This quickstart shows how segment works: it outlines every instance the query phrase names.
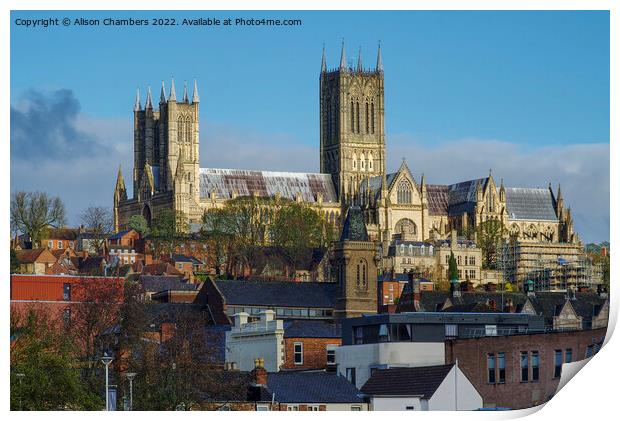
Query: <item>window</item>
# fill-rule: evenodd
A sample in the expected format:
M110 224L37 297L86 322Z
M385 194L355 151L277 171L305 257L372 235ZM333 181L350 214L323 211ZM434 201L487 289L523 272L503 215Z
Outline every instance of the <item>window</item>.
M558 378L561 376L562 364L562 350L555 350L554 365L554 378Z
M361 411L361 406L356 405L352 405L354 406L351 406L351 411Z
M412 202L412 192L410 183L406 180L402 180L399 184L397 190L397 203L402 204L408 204Z
M446 324L445 327L445 334L446 338L453 338L458 337L458 325L454 324Z
M308 406L308 411L318 411L320 410L319 405L312 405Z
M363 328L360 326L354 328L355 340L355 344L362 344L363 342Z
M495 355L493 354L488 354L487 357L487 362L488 380L487 378L488 383L495 383L496 381L495 364Z
M58 241L57 244L58 249L62 249L63 248L62 245L62 241Z
M303 343L299 342L295 342L294 345L294 363L295 365L299 365L303 364Z
M74 242L72 241L69 242L69 247L72 248L74 248Z
M348 367L350 368L346 368L346 377L348 381L354 385L356 385L356 369L353 367Z
M505 355L502 351L502 353L498 353L497 357L498 361L498 378L499 376L498 382L501 383L505 383L506 379L505 378Z
M571 363L572 361L572 349L570 348L565 350L565 363Z
M379 327L379 342L388 342L389 338L388 333L388 329L386 324L381 324Z
M413 406L406 406L406 407L405 409L409 411L410 410L415 410L415 407Z
M592 357L593 353L593 347L592 345L588 345L586 349L586 352L585 357L588 358Z
M287 408L288 411L298 411L299 409L298 405L288 405Z
M336 346L338 345L327 345L326 349L327 355L327 364L328 366L332 366L336 364L335 358L335 354Z
M538 351L532 351L531 353L532 365L532 381L535 382L539 380L539 358Z
M497 326L495 325L485 325L485 335L488 336L497 336Z
M66 301L70 301L71 299L71 284L67 283L64 283L63 286L63 300Z
M462 262L461 257L459 254L457 257L457 265L461 265Z
M262 404L258 404L256 408L257 411L270 411L269 405Z
M529 369L528 352L521 352L520 366L521 368L521 382L527 382L529 379Z
M49 240L51 241L48 241L48 247L49 249L53 249L53 241Z

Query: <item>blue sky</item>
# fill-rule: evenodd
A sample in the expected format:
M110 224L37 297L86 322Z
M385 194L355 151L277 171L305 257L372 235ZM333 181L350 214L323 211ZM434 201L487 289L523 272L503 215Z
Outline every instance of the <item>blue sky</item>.
M55 101L69 104L67 121L62 130L51 128L56 141L68 124L78 140L60 140L72 147L79 146L85 158L71 167L75 172L94 167L93 154L102 155L100 178L91 180L87 188L76 181L70 190L47 186L48 180L25 176L27 166L18 161L44 137L36 116L26 121L38 134L20 148L12 131L12 189L56 190L71 207L70 215L76 214L84 199L110 206L114 181L102 178L113 173L122 162L126 179L131 177L131 112L136 86L144 92L150 84L157 99L162 78L169 89L170 76L174 74L178 93L184 80L198 79L201 98L201 165L282 170L318 171L318 81L322 44L327 47L328 67L335 67L339 60L341 38L345 39L348 60L355 60L360 45L365 66L375 66L377 43L381 39L385 72L385 94L388 165L394 168L404 155L417 178L423 171L430 182L445 183L484 176L492 166L497 177L504 177L507 185L542 186L560 183L575 216L577 228L587 242L609 239L609 14L605 12L231 12L211 12L14 12L11 18L64 17L177 17L255 17L303 19L300 27L66 27L39 29L11 27L11 104L15 111L30 109L35 102L50 114L66 108L45 106ZM232 157L228 151L231 144L247 150ZM603 183L593 192L589 182ZM53 161L42 170L55 171ZM41 160L54 158L50 151ZM98 194L90 192L95 182ZM67 94L60 101L58 91ZM479 148L487 151L481 159Z

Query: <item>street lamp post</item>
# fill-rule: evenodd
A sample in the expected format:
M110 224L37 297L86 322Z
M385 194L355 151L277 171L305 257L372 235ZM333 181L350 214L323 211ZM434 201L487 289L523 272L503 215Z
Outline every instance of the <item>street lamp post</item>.
M138 373L126 373L125 375L128 380L129 380L130 386L130 393L129 410L132 411L133 411L133 392L132 385L133 381L137 374Z
M109 411L109 377L108 375L109 371L108 371L110 363L113 361L113 358L106 353L108 352L105 352L103 356L101 358L102 363L105 365L105 387L106 407L106 411Z
M22 384L22 380L25 376L25 374L23 373L16 373L16 376L19 380L19 410L22 411L23 409L22 403L23 391Z

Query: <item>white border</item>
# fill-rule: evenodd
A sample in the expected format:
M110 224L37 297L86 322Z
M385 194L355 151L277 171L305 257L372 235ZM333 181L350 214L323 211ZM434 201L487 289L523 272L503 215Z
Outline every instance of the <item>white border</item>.
M620 355L617 337L610 337L618 316L618 295L612 292L620 287L614 278L612 282L610 325L605 347L544 408L506 412L446 413L415 413L416 418L439 420L457 416L461 419L498 419L513 418L530 414L532 419L556 418L571 419L606 419L613 416L617 397L619 370L615 355ZM124 0L93 0L89 2L70 0L52 2L46 1L27 1L5 0L0 5L3 12L0 27L0 38L2 59L0 92L10 92L9 14L11 9L20 10L166 10L170 9L185 10L203 9L216 10L254 10L259 6L267 10L332 10L353 9L371 10L377 7L378 2L365 0L336 2L323 0L289 2L269 0L264 0L257 4L251 1L222 2L218 4L203 4L188 0L177 0L173 2ZM425 10L611 10L610 20L611 28L611 95L610 116L618 115L618 50L618 2L599 0L586 1L574 0L563 1L545 0L498 1L483 0L466 2L457 0L418 1L413 0L406 3L407 8ZM1 373L3 410L8 412L9 358L9 336L7 331L9 323L9 281L5 274L4 288L5 292L1 315L5 329L1 349L3 363L0 369ZM0 117L2 132L1 152L3 179L10 180L9 151L9 95L5 95L0 106ZM8 181L0 184L3 200L1 209L3 222L0 238L4 238L1 254L3 272L8 275L9 218L8 211L10 188ZM181 416L192 418L198 417L248 419L256 417L289 417L288 413L221 413L186 413ZM382 416L376 413L358 413L325 413L318 415L326 418L347 417L365 418ZM617 144L611 143L610 186L618 178L618 171L613 163L617 163ZM382 0L379 5L384 9L399 10L405 7L404 3L393 0ZM50 416L45 413L28 414L10 413L11 419L41 418ZM134 414L120 412L112 414L100 413L89 413L91 417L126 417ZM613 218L610 222L611 230L611 244L615 245L618 238L618 227ZM160 419L179 416L171 413L143 413L139 415ZM618 123L612 117L610 138L618 139ZM615 215L618 208L618 198L611 194L611 215ZM62 417L73 419L84 416L80 413L63 413ZM411 413L391 413L390 417L401 418L410 417ZM316 416L317 412L295 413L296 417ZM616 267L618 259L612 255L612 268Z

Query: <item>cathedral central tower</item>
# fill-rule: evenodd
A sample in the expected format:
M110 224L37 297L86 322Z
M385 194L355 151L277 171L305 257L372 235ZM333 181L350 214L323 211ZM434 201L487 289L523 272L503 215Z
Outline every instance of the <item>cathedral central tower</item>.
M325 50L323 51L320 80L320 172L331 174L337 195L342 203L350 203L358 192L360 183L364 178L385 175L384 89L384 76L380 45L375 69L364 69L360 47L356 67L348 65L343 41L339 68L327 70Z

